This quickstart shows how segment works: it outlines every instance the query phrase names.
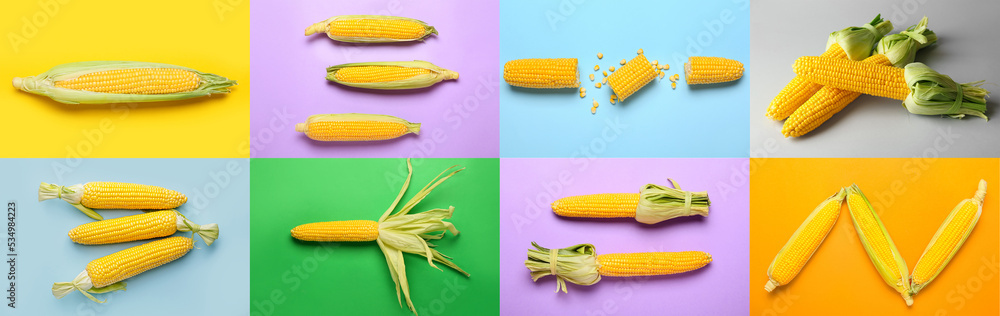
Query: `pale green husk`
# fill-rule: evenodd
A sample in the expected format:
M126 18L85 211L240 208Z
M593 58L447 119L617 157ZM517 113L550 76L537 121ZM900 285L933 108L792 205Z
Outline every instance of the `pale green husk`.
M175 210L168 210L173 211L177 214L176 230L180 232L192 232L192 240L196 234L203 239L209 247L218 238L219 230L218 225L214 223L202 225L195 224L186 218L187 217Z
M93 219L98 220L103 220L103 216L102 216L91 209L82 205L81 203L81 199L84 192L84 184L79 184L68 186L61 186L42 182L39 187L38 194L38 201L42 201L59 198L65 201Z
M325 33L330 38L337 41L355 43L382 43L393 42L422 41L431 34L438 35L438 31L435 28L420 20L409 18L392 16L372 15L343 15L339 16L335 16L312 25L305 30L305 35L308 36L317 33ZM395 20L402 20L414 22L422 25L424 29L424 35L417 39L399 39L370 37L358 37L336 36L329 33L329 24L335 21L342 20L350 20L353 19Z
M854 227L865 250L876 269L885 282L891 287L899 292L908 306L912 305L912 297L910 293L910 283L907 264L900 254L877 213L868 200L857 185L853 184L848 190L848 197L851 195L859 195L867 206L869 212L870 212L887 242L894 259L897 262L881 262L874 250L869 245L868 238L859 226L855 213L863 210L855 210L849 207L849 212L851 216ZM887 266L895 264L900 274L899 279L888 271Z
M922 63L915 62L906 65L904 75L911 92L903 102L903 106L911 113L923 115L946 115L952 118L962 118L966 115L971 115L987 119L986 113L986 97L989 95L989 91L981 87L985 81L981 81L959 84L946 75L940 74Z
M58 282L53 284L52 289L52 294L58 299L60 299L66 295L75 291L79 291L89 299L97 303L105 303L107 300L99 300L91 294L102 294L120 290L125 292L127 283L122 281L100 288L94 288L91 280L86 271L82 271L72 282Z
M987 182L981 179L973 198L963 200L957 204L942 223L928 244L920 258L919 258L915 267L920 265L925 256L954 217L966 202L972 202L979 206L977 212L969 226L965 231L960 241L959 241L934 275L923 283L916 283L911 276L911 284L910 291L911 295L915 295L937 277L944 269L962 246L970 234L977 223L982 212L982 204L986 194Z
M390 90L413 89L428 87L444 80L458 79L459 75L458 73L435 65L425 61L416 60L409 62L377 62L351 63L332 66L327 68L327 79L340 84L353 87L371 89ZM430 74L419 75L403 80L387 82L373 82L361 83L345 82L337 79L335 75L340 69L355 66L392 66L408 68L419 68L431 70Z
M683 191L677 183L672 179L668 179L675 188L669 188L653 184L648 184L641 189L639 202L635 217L638 222L648 224L652 224L678 217L696 215L707 216L709 211L710 201L707 192L695 192Z
M846 53L849 59L859 61L870 56L876 43L886 34L892 31L893 27L891 22L883 20L878 14L872 21L860 27L849 27L839 31L830 34L826 47L828 49L833 44L837 42Z
M901 68L914 61L917 50L924 48L936 43L937 37L933 31L927 28L928 21L927 17L923 17L918 24L911 26L904 31L897 34L888 35L882 38L876 47L876 53L885 55L894 66Z
M309 123L316 122L356 121L371 121L390 122L402 124L407 127L408 132L419 135L421 127L421 123L413 123L397 117L387 115L354 113L345 113L341 114L322 114L312 115L308 117L306 123L297 123L294 129L298 132L306 133L309 131L308 127Z
M552 249L541 247L536 242L531 243L536 249L528 249L528 258L525 262L525 266L531 271L531 276L534 282L545 276L553 275L551 261L555 259L556 267L557 287L556 292L561 290L568 294L566 281L576 284L589 286L598 282L601 278L594 246L590 244L582 244L556 250L556 256L552 257Z
M781 285L776 281L771 279L774 268L779 259L794 243L798 239L800 234L804 231L820 212L823 209L830 203L834 203L841 204L846 195L846 190L841 188L837 193L825 200L817 206L814 209L800 225L776 255L769 267L767 273L769 279L764 288L767 292L771 292L777 287ZM832 229L832 225L830 229L825 233L820 241L821 245ZM811 257L817 249L813 249L813 252L806 259L806 263ZM834 223L839 217L839 209L835 216Z
M69 104L98 104L144 102L169 101L185 99L229 92L228 88L237 84L235 81L213 74L200 72L192 69L168 64L127 61L89 61L63 64L55 67L39 75L13 79L13 85L23 91L49 97L58 102ZM194 91L164 94L121 94L94 92L68 89L55 87L54 82L76 78L83 75L95 72L120 69L136 69L138 68L170 68L187 70L197 73L201 79L201 84Z

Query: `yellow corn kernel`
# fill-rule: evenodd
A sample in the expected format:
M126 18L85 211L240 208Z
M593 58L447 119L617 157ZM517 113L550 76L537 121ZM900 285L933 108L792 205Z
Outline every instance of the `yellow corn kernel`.
M658 252L636 253L616 253L597 255L600 276L619 277L647 276L675 274L699 269L712 262L712 256L706 252L696 251L686 251L682 252Z
M856 185L852 185L848 190L847 200L851 217L856 231L863 246L881 277L891 287L902 295L907 305L913 305L910 290L910 282L907 272L908 268L876 212L872 208L867 199Z
M74 90L120 94L164 94L193 91L201 85L201 77L196 73L185 69L167 68L124 68L88 73L72 79L62 80L54 82L55 87Z
M435 65L425 61L408 61L404 62L380 62L350 63L327 67L327 80L351 87L370 89L387 90L418 89L428 87L445 80L454 80L460 78L458 73Z
M598 107L599 103L595 100L597 99L592 99L593 101L593 106L594 108Z
M607 71L604 71L603 73L604 77L607 77L608 76Z
M642 53L643 55L643 49L639 48L641 49L638 49L637 53L641 55Z
M796 230L774 258L767 271L768 281L765 285L765 291L772 292L776 287L786 285L794 279L822 243L836 222L839 216L842 202L847 192L842 188L838 193L821 202L809 215Z
M608 81L608 78L606 77L602 79L601 83L606 85Z
M598 71L600 69L599 65L595 65L594 68L595 71Z
M91 245L117 243L168 236L174 234L177 229L177 215L174 210L160 211L93 222L81 225L70 230L68 234L72 241L81 244Z
M771 102L765 115L773 120L783 120L789 117L790 115L823 87L822 85L813 83L800 76L795 76L779 93ZM833 43L821 56L834 58L847 59L847 54L837 43Z
M603 58L603 54L602 53L598 53L597 56L600 60L601 59Z
M553 202L551 206L555 214L560 216L571 217L610 218L625 218L630 217L634 218L638 206L640 194L636 193L604 193L599 194L572 196L559 199Z
M903 100L910 94L910 89L904 77L904 69L875 63L813 56L807 56L798 58L793 66L797 75L801 76L808 80L822 85L831 86L841 89L877 96Z
M582 91L581 91L579 95L580 95L580 98L584 98L586 95L586 93Z
M310 116L305 123L299 123L295 125L295 131L304 133L311 139L321 141L374 141L394 139L410 133L419 134L421 123L411 123L400 118L384 115L348 113L349 114L323 114Z
M664 78L665 74L663 71L659 71L658 74L659 75L659 79L663 80L662 79Z
M707 57L691 56L685 66L686 80L687 84L706 84L726 82L736 80L742 77L743 71L743 64L738 61L734 60L717 57Z
M663 64L662 67L663 70L669 70L670 67L669 64Z
M595 83L595 87L597 88L601 88L601 83L599 82L597 83Z
M614 92L622 102L637 91L655 78L656 74L652 66L643 55L639 55L630 62L609 77L609 84Z
M147 210L176 208L187 201L186 196L176 191L171 190L156 186L138 184L114 182L90 182L83 186L84 192L80 202L84 207L100 209L140 209Z
M506 63L504 69L504 78L507 83L513 86L532 88L575 88L579 86L577 67L577 59L573 58L559 58L555 59L523 59L513 60Z
M651 63L655 66L653 67L659 67L659 65L658 60L655 60Z
M982 211L982 204L986 194L986 180L980 180L978 188L973 198L963 200L955 206L938 229L914 267L911 276L912 287L911 291L914 295L938 276L952 259L964 243L977 223Z
M319 222L300 225L291 230L291 234L294 238L305 241L340 242L351 242L374 241L379 237L378 222L367 220L349 220L345 221Z
M671 85L672 89L676 89L677 85L677 83L675 82L671 82Z
M591 81L594 81L595 77L595 75L594 74L590 74L589 77Z
M317 33L325 33L332 39L345 42L367 43L393 42L422 40L432 34L438 34L435 28L419 20L401 17L370 15L346 15L344 16L337 16L314 24L306 29L305 34L307 36Z
M610 98L610 103L614 105L617 101L615 100L617 99L615 95L612 95Z
M620 62L620 65L625 65L626 63L626 59L622 59Z
M596 114L597 107L592 107L591 109L591 113L594 114Z
M146 243L142 245L129 248L92 261L86 267L86 272L95 288L101 288L129 278L182 257L193 248L193 239L185 237L171 237Z
M616 68L614 66L610 66L608 70L610 72L614 72Z

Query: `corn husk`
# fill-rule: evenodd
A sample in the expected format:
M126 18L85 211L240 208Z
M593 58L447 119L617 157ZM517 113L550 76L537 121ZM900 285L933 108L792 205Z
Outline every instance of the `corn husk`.
M932 281L940 274L962 246L970 234L977 223L982 212L982 206L986 193L987 184L985 180L980 180L976 191L973 198L963 200L956 205L943 222L928 244L920 258L915 266L919 266L924 259L924 256L928 253L939 237L961 208L964 203L971 202L978 205L978 210L965 232L962 238L941 265L941 266L932 277L922 283L918 283L911 278L911 285L910 289L911 295L915 295Z
M98 104L169 101L185 99L229 92L229 87L236 85L236 81L213 74L200 72L192 69L168 64L126 61L90 61L63 64L55 67L37 76L17 77L13 79L13 86L23 91L49 97L58 102L69 104ZM54 82L73 79L86 74L103 71L122 69L140 69L142 68L169 68L186 70L196 73L201 79L200 85L193 91L162 94L120 94L84 91L55 87Z
M82 197L84 193L84 184L78 184L67 186L63 186L42 182L39 187L38 194L38 202L58 198L68 203L89 217L96 220L103 220L103 216L97 213L91 209L81 204Z
M425 61L416 60L409 62L377 62L351 63L332 66L327 68L327 80L329 80L343 85L360 88L386 90L417 89L431 86L444 80L458 79L459 75L458 73L435 65ZM432 73L418 75L402 80L386 82L375 82L359 83L342 81L337 79L335 75L337 71L344 68L356 66L391 66L409 68L417 68L428 69Z
M878 14L872 21L860 27L849 27L839 31L830 34L826 47L827 49L836 42L846 52L849 59L859 61L870 56L877 42L886 34L892 31L893 27L891 22L883 20Z
M120 290L125 291L127 287L127 283L124 280L101 288L94 288L91 280L86 271L82 271L72 282L57 282L52 285L52 293L58 300L70 293L78 291L94 302L99 303L105 303L107 300L99 300L91 294L102 294Z
M905 66L905 81L912 91L902 103L910 113L922 115L945 115L952 118L964 118L967 114L987 119L986 112L986 98L989 94L989 91L981 87L985 81L980 81L958 84L948 76L939 73L922 63L914 62Z
M397 117L387 115L354 113L345 113L341 114L322 114L312 115L308 117L305 123L296 123L295 128L296 132L308 133L309 129L309 124L315 122L327 122L350 121L374 121L398 123L404 125L410 133L417 134L419 135L421 127L421 123L413 123Z
M928 21L927 17L923 17L918 24L911 26L902 32L886 36L881 39L876 47L876 53L885 55L894 66L901 68L914 61L917 50L924 48L936 43L937 37L933 31L927 28Z
M707 192L695 192L683 191L677 183L672 179L668 179L675 188L669 188L653 184L648 184L641 189L639 202L635 217L638 222L648 224L652 224L678 217L696 215L707 216L709 211L710 201Z
M566 282L582 285L591 285L598 282L601 278L594 246L590 244L581 244L566 248L556 249L554 257L551 249L541 247L536 242L531 243L536 249L528 249L528 258L525 262L525 266L531 271L532 280L536 281L544 276L553 275L557 276L557 287L556 292L562 291L568 294ZM554 258L556 262L555 274L552 273L552 267L551 263Z
M431 34L438 35L438 31L433 27L422 21L410 18L392 16L372 15L343 15L341 16L335 16L312 25L305 30L305 36L309 36L318 33L325 33L331 39L342 42L361 43L380 43L393 42L418 41L422 41ZM391 20L402 20L414 22L421 24L424 28L424 35L417 39L399 39L376 37L357 37L337 36L329 33L330 25L333 21L350 20L354 19Z
M854 227L865 250L877 271L887 284L901 294L907 306L912 305L913 301L910 292L910 285L907 264L900 254L875 210L857 185L855 184L848 188L848 197L851 195L859 195L867 206L879 228L880 232L884 235L895 262L881 262L875 251L869 244L869 237L865 235L859 226L855 210L849 207L849 212L851 216ZM896 265L900 275L898 276L892 274L887 267L890 265Z

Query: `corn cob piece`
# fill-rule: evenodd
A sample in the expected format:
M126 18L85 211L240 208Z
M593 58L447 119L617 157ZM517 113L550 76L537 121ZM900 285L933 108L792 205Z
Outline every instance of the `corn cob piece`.
M764 287L767 292L773 291L776 287L785 285L793 280L809 260L825 239L838 219L843 199L846 195L846 191L842 189L837 193L826 199L816 207L796 230L774 258L767 271L768 281Z
M504 67L504 79L509 85L518 87L550 89L573 88L579 87L577 59L573 58L551 58L547 59L519 59L508 61Z
M982 204L985 197L987 184L985 180L980 180L977 190L972 198L963 200L956 205L939 228L918 260L911 274L911 294L915 295L939 275L956 254L970 234L978 221L982 211Z
M92 261L87 266L72 282L53 283L52 292L56 298L61 298L74 291L79 291L93 301L100 303L105 303L97 299L90 293L103 293L127 289L124 280L139 274L175 260L187 254L193 247L193 239L185 237L171 237L146 243L142 245L129 248Z
M425 256L429 265L440 270L433 262L438 262L461 273L468 278L469 274L450 261L449 257L430 247L436 246L427 241L444 238L445 230L456 236L459 232L453 223L443 221L452 217L454 206L447 209L435 209L410 215L410 211L439 185L457 173L465 169L453 166L441 173L414 196L398 212L392 213L408 188L413 170L409 159L407 159L408 176L395 200L377 221L356 220L314 223L299 225L291 230L291 235L297 239L307 241L376 241L385 257L393 280L396 285L397 295L405 298L409 309L415 312L416 310L410 298L410 294L402 253L410 253Z
M901 294L908 307L913 304L910 286L907 264L901 256L878 215L857 185L852 185L848 190L847 200L853 224L861 242L869 257L879 274L888 285Z
M40 201L59 198L69 203L93 219L102 220L102 216L91 209L127 209L154 210L173 209L185 203L188 199L185 195L175 191L156 186L115 182L93 182L68 186L61 186L42 182L39 188L38 197Z
M674 188L668 188L653 184L648 184L641 189L640 193L607 193L566 197L555 201L551 205L554 212L559 216L596 218L629 218L634 217L639 223L652 224L677 217L698 215L707 217L709 210L710 202L707 192L696 192L682 191L675 181L669 179Z
M305 123L296 123L295 131L304 133L311 139L321 141L374 141L394 139L410 133L419 135L421 124L409 122L400 118L386 115L349 113L345 114L325 114L311 115Z
M708 57L690 56L688 62L684 64L686 83L690 85L695 84L707 84L727 82L736 80L741 78L743 74L743 64L735 60L718 57Z
M438 35L438 31L433 27L422 21L410 18L390 16L372 15L343 15L333 17L309 26L305 31L305 35L309 36L318 33L325 33L331 39L342 42L361 43L382 43L391 42L422 41L431 34Z
M72 241L80 244L91 245L118 243L156 238L172 235L177 231L190 232L199 236L205 241L207 245L211 245L218 236L218 224L197 225L175 210L166 210L93 222L81 225L70 230L68 234Z
M327 67L327 80L351 87L382 90L418 89L428 87L445 80L452 80L460 78L458 73L435 65L429 62L416 60L409 62L380 62L350 63Z
M528 258L525 262L525 266L531 271L531 276L534 282L545 276L552 275L557 276L557 287L556 292L562 291L568 294L566 282L588 286L599 282L602 276L613 277L623 277L665 275L687 272L699 269L712 262L712 256L706 252L696 251L671 252L617 253L597 255L594 246L590 244L583 244L561 249L549 249L532 242L535 249L528 249Z
M644 54L640 54L625 64L608 77L608 83L621 102L636 92L657 77L655 69L644 56Z
M55 67L39 75L13 79L13 86L23 91L48 97L59 102L69 104L102 104L113 103L169 101L185 99L229 92L229 87L236 85L235 81L216 75L174 65L156 63L121 61L91 61L63 64Z

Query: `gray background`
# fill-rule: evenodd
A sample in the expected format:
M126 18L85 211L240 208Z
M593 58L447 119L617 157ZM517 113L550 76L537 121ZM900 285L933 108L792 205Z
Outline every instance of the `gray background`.
M892 22L895 34L916 23L925 15L929 18L928 27L938 35L938 43L917 52L916 61L924 63L959 82L987 80L986 88L1000 94L1000 68L996 59L1000 56L1000 0L973 1L909 0L875 1L868 0L806 1L756 0L751 2L751 63L747 66L755 78L751 81L750 138L750 157L1000 157L1000 121L996 99L988 99L986 114L992 118L990 122L972 116L959 120L942 117L910 114L897 100L863 95L822 125L803 137L785 139L781 132L782 122L773 121L765 116L770 101L794 76L791 64L800 56L816 56L822 53L829 33L851 26L859 26L870 21L878 14Z

